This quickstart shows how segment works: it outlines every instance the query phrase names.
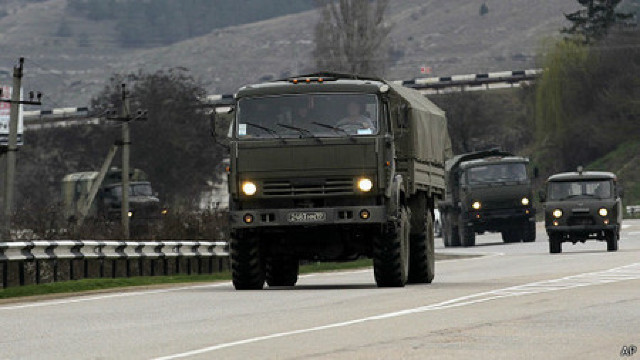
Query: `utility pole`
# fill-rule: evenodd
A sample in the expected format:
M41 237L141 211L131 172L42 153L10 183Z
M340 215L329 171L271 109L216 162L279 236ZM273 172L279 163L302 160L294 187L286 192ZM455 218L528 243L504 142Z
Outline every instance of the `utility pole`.
M13 202L16 165L16 153L18 150L18 143L17 138L20 109L20 104L41 105L42 94L38 91L37 100L34 100L34 93L30 92L30 99L27 101L20 100L22 83L24 58L19 58L19 65L13 68L13 80L11 98L10 100L0 99L0 101L10 103L9 131L7 148L4 150L7 155L5 174L4 203L2 227L2 231L0 235L4 237L9 241L11 240L11 221Z
M129 170L130 160L129 147L131 142L130 139L129 120L127 120L122 123L122 197L121 212L122 226L125 240L128 240L130 235L129 216ZM125 119L129 119L129 115L130 111L129 106L129 101L126 94L125 84L122 84L122 98L121 117Z
M120 109L117 116L113 116L115 112L107 116L108 120L122 121L122 140L118 145L122 146L122 174L121 178L122 190L121 215L121 222L124 238L129 240L130 232L130 220L129 197L130 149L131 142L130 137L129 122L135 120L146 120L147 111L138 110L135 116L131 115L129 100L126 91L126 84L121 84L121 100Z

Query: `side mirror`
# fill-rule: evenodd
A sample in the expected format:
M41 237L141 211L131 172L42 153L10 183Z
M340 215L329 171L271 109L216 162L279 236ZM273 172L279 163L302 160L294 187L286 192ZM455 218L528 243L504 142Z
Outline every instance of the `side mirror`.
M617 193L618 197L623 198L624 196L624 187L622 185L618 185L617 188Z
M233 119L232 112L233 114L233 107L223 107L221 108L215 108L211 115L210 120L210 133L212 137L214 137L215 141L219 143L224 146L228 146L229 138L229 129Z
M540 190L538 193L539 201L542 203L546 202L546 194L544 190Z

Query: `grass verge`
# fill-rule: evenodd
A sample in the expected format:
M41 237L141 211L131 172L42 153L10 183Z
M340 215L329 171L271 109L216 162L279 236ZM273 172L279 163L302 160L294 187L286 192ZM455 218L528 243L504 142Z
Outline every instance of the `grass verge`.
M27 297L71 294L75 294L92 291L92 292L134 287L147 287L176 284L224 281L230 281L231 274L227 271L208 275L183 275L144 277L94 279L86 279L44 284L0 289L0 299L9 299ZM323 272L338 271L371 267L372 259L361 259L350 262L314 263L300 266L300 274ZM471 255L452 255L436 254L436 261L440 260L475 257Z

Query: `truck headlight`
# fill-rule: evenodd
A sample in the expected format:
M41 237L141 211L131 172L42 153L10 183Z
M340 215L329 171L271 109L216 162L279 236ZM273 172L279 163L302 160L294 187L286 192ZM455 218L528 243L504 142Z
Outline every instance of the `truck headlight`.
M606 217L608 214L608 210L605 208L600 208L598 212L599 215L603 217Z
M481 202L477 201L476 201L472 203L472 207L473 209L478 210L480 209L482 205L481 206Z
M368 178L363 178L359 179L357 184L360 191L367 192L371 190L373 186L373 185L372 181Z
M525 206L529 205L530 203L530 201L527 197L523 197L521 200L521 204Z
M242 185L242 190L245 195L251 196L255 194L257 190L257 187L253 182L249 181L245 181Z
M554 209L552 213L553 217L558 218L562 217L563 213L561 209Z

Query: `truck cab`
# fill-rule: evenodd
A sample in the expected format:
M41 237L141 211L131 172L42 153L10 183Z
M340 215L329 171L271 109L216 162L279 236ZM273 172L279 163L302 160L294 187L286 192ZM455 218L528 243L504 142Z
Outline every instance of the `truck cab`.
M562 242L570 242L574 244L592 239L607 242L607 251L617 251L622 221L622 192L614 173L606 172L584 171L580 169L576 172L571 172L556 174L548 178L546 185L546 192L541 195L544 200L545 226L549 239L550 253L562 253Z
M337 74L312 74L267 83L244 86L235 95L229 142L230 250L233 282L236 289L261 289L265 282L270 286L293 286L297 281L299 260L347 261L363 257L373 257L375 281L380 286L403 286L407 282L430 282L433 278L433 210L435 202L444 195L444 160L450 146L443 112L417 92L379 79Z
M441 203L440 207L443 214L444 234L444 246L475 246L475 234L487 232L500 232L505 243L535 241L535 210L533 206L532 189L528 168L529 159L498 150L492 150L463 154L455 157L448 162L447 171L448 183L447 200Z

